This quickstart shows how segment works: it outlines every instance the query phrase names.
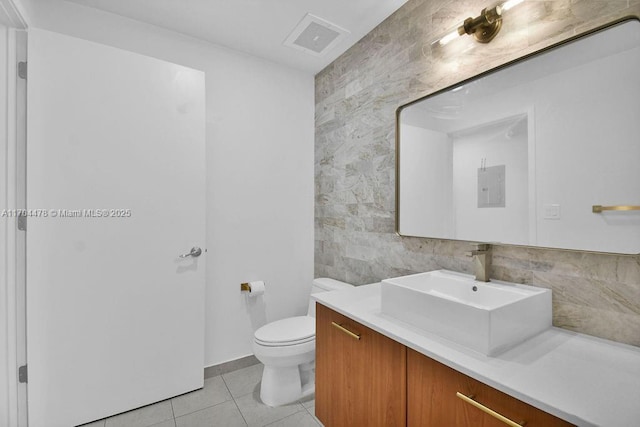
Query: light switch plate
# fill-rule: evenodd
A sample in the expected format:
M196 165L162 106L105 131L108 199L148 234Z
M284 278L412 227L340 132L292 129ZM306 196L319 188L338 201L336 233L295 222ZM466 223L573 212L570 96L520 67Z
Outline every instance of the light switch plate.
M546 219L554 220L558 220L561 218L560 205L558 204L545 204L543 207L543 218Z

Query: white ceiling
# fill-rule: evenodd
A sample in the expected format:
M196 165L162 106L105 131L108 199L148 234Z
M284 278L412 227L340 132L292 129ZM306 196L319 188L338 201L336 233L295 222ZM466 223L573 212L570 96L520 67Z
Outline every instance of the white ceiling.
M348 49L408 0L67 0L75 3L103 10L175 31L299 69L317 73ZM281 44L308 12L350 31L334 48L319 57L285 46Z

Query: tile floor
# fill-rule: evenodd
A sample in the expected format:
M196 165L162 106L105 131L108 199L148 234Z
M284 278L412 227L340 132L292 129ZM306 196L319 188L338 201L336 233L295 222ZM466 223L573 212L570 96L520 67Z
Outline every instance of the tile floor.
M258 364L231 372L205 379L204 388L193 392L108 418L84 425L81 427L210 427L214 426L229 427L241 426L258 427L318 427L322 425L314 416L315 400L310 398L285 406L274 408L264 405L259 399L259 384L262 376L263 364Z

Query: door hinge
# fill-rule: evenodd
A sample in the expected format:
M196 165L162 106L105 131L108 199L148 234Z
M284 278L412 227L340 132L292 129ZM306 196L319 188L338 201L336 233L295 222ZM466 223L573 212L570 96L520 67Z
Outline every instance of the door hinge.
M18 370L18 377L19 383L27 383L28 381L28 371L26 363L25 365L19 367Z
M18 77L22 79L27 79L27 62L18 62Z
M17 219L17 224L18 230L22 231L26 231L27 227L27 216L23 215L19 215Z

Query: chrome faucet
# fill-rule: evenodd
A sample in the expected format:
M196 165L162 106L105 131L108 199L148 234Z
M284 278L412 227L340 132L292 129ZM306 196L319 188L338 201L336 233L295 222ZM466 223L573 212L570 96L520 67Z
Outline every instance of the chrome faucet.
M491 266L491 245L487 244L475 244L474 250L466 253L466 256L473 257L474 271L476 281L486 282L490 282Z

